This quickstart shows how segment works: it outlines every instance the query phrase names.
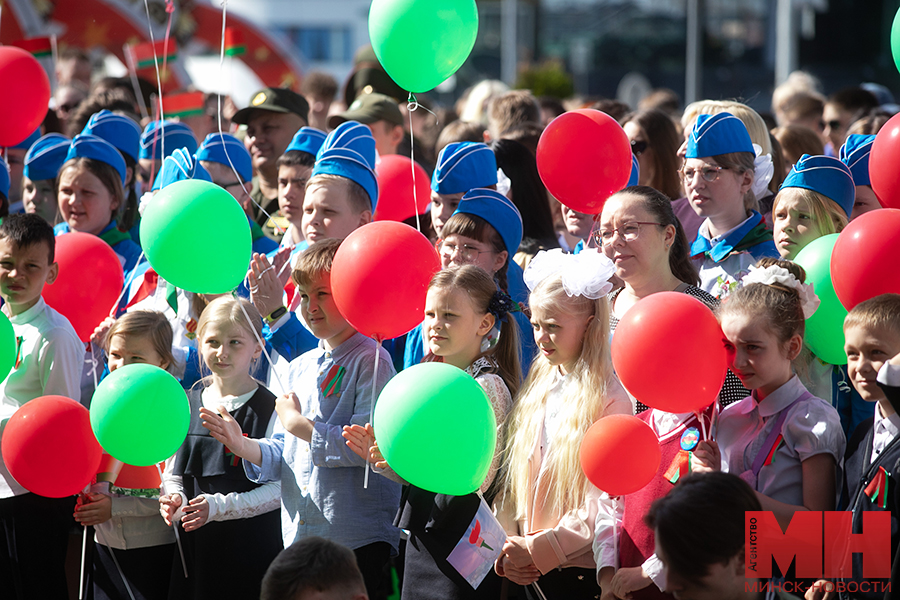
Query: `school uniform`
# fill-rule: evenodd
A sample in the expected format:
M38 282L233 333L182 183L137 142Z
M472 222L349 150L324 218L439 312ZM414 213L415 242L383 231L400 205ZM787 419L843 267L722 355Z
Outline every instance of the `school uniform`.
M751 396L729 406L721 413L717 438L721 451L723 470L740 476L757 491L778 501L793 505L803 505L802 472L802 461L814 455L829 454L834 458L837 470L836 481L840 481L841 468L846 442L836 410L827 402L814 396L803 386L798 377L794 377L759 402L755 390Z
M281 492L277 483L264 486L247 478L240 459L210 435L199 416L199 408L223 404L249 438L263 438L271 432L277 417L274 410L275 396L264 387L260 385L256 390L238 397L222 399L206 398L195 392L189 394L192 416L187 438L175 457L171 475L166 477L167 493L181 493L183 502L205 493L210 505L209 522L193 532L180 531L188 570L188 579L184 577L181 561L177 553L173 561L169 596L172 600L195 599L254 598L259 596L261 580L271 562L282 549L279 527L278 502Z
M700 288L718 298L724 298L739 285L741 278L749 272L749 267L756 264L759 259L766 257L776 258L780 257L773 240L772 232L766 228L764 220L758 212L752 210L750 216L733 229L719 236L712 236L709 231L709 220L704 221L700 226L697 237L691 246L690 253L700 276Z

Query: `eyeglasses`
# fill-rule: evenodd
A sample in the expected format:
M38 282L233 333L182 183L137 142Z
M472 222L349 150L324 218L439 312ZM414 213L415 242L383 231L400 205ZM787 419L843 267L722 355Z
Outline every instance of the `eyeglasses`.
M635 156L639 156L648 149L648 143L643 140L631 140L631 150Z
M652 222L625 222L620 228L601 229L593 233L593 237L596 244L601 245L608 245L613 241L613 237L617 232L624 241L629 242L636 240L639 237L642 225L653 225L662 226L662 223Z
M699 173L702 179L707 182L713 182L717 180L721 170L728 170L728 167L706 165L700 169L696 169L686 166L682 167L681 172L686 183L691 183L694 179L695 175Z
M458 256L460 261L466 263L472 263L483 253L493 252L490 250L482 251L475 247L464 244L460 245L443 242L438 242L438 250L441 256L450 260L454 255Z

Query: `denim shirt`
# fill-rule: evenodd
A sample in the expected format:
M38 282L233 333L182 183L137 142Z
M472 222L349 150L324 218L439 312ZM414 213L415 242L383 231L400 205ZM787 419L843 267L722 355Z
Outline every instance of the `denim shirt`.
M396 551L399 541L399 530L392 524L400 502L400 485L374 473L369 473L368 488L364 488L365 461L347 447L341 434L343 425L356 424L365 425L370 419L376 343L371 339L357 333L328 353L321 345L291 362L288 386L299 396L302 413L314 421L314 430L310 444L285 431L280 421L276 424L273 437L259 440L262 457L261 467L244 460L245 472L250 480L260 483L280 480L282 484L282 533L285 547L304 537L321 536L355 549L376 542L388 542ZM376 396L395 372L387 352L379 348L378 380L375 389Z

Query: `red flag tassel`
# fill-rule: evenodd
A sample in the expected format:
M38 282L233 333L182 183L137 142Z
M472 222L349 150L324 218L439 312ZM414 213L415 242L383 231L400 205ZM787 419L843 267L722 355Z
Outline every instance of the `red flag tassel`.
M887 503L888 481L887 473L883 467L879 467L878 471L866 487L864 491L872 503L882 509L886 508Z

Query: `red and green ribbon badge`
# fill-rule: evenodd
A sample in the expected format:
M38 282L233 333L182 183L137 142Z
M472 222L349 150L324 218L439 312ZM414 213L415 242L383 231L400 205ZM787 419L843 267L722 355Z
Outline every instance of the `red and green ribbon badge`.
M225 449L226 453L226 457L230 457L229 466L236 467L240 462L240 457L234 454L226 445ZM248 433L243 433L243 437L248 437Z
M335 393L339 393L340 391L342 380L346 370L343 366L334 365L328 372L320 387L323 396L327 397Z
M775 454L777 450L783 442L783 435L779 434L776 439L773 445L768 454L766 459L763 464L763 466L771 465L774 460Z
M14 369L18 369L20 367L22 358L22 346L24 342L24 336L16 336L16 351Z
M888 475L884 467L879 467L875 475L864 490L871 502L881 509L885 509L887 504L888 484L889 482Z
M682 477L691 472L692 468L692 452L683 450L680 450L673 460L666 472L664 474L665 479L674 484Z
M469 543L475 545L479 547L483 547L487 548L492 551L494 549L484 542L483 538L480 537L480 533L481 527L480 523L476 518L475 525L469 537Z

